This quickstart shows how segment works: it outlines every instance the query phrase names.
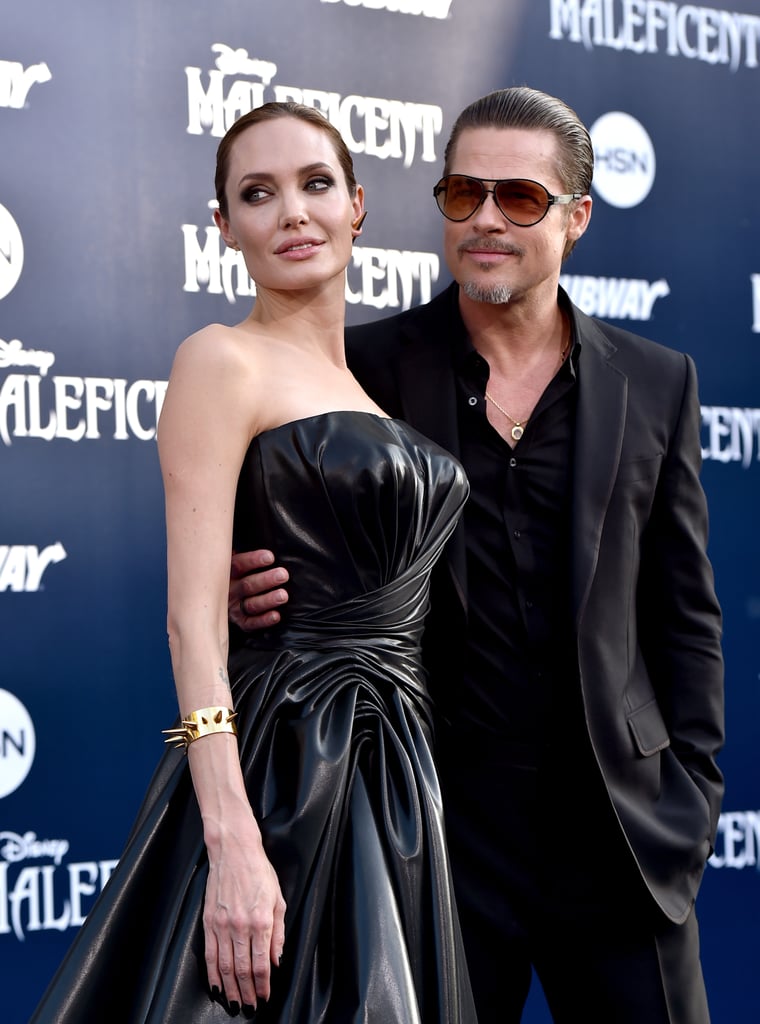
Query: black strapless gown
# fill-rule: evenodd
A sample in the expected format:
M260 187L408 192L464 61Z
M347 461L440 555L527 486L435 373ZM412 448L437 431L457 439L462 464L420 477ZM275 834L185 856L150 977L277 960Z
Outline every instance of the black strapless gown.
M431 569L454 526L468 489L462 470L451 457L401 422L366 413L332 412L285 424L254 438L241 472L235 518L237 549L270 546L291 574L287 615L281 627L247 638L230 658L230 676L239 725L240 755L250 800L287 903L285 952L274 973L272 998L253 1017L258 1021L339 1024L473 1024L476 1020L460 937L446 848L438 783L431 751L431 708L418 653ZM207 865L199 814L184 754L169 750L159 765L120 863L78 936L33 1019L33 1024L208 1024L230 1020L228 1008L209 994L203 957L202 911Z

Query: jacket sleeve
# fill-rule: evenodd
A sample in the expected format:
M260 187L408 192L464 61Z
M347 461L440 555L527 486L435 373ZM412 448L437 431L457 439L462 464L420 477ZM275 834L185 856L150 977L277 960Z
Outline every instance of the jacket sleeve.
M695 365L689 356L684 356L685 372L680 410L658 483L650 518L645 532L639 592L640 641L670 736L671 748L706 798L715 835L723 791L723 778L715 760L724 740L723 660L721 650L721 614L714 586L713 571L707 555L708 519L707 504L699 478L701 465L700 416Z

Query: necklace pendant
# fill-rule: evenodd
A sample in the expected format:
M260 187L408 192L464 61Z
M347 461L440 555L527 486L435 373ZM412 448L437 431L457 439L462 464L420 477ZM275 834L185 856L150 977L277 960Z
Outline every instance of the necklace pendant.
M511 436L514 441L519 441L523 435L524 431L523 427L519 424L515 424L511 429Z

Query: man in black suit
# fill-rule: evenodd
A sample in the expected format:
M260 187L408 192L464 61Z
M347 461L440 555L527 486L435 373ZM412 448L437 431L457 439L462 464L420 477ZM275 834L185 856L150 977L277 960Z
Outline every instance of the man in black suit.
M707 510L700 482L699 408L694 364L689 357L585 316L559 287L560 265L590 223L593 152L587 130L565 103L535 90L513 87L479 99L460 115L446 149L443 177L433 192L444 219L444 254L455 283L425 306L347 332L349 361L360 382L390 415L402 418L459 457L468 473L472 491L461 523L434 575L425 655L440 716L439 762L458 899L480 1022L518 1022L535 968L556 1022L623 1024L705 1024L709 1018L700 965L694 901L716 829L723 786L715 758L723 742L723 691L720 614L706 552ZM260 552L236 557L230 605L237 625L271 624L284 594L275 569L245 576L263 564Z

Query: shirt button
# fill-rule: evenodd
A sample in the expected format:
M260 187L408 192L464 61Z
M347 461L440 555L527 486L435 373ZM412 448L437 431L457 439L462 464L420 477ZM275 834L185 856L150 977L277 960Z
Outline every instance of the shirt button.
M517 459L513 457L511 457L509 461L509 464L510 468L515 468L517 464Z
M468 404L471 406L476 406L478 403L478 399L474 396L470 396L468 400Z
M519 530L515 530L514 529L513 534L515 538L520 538L521 534Z

